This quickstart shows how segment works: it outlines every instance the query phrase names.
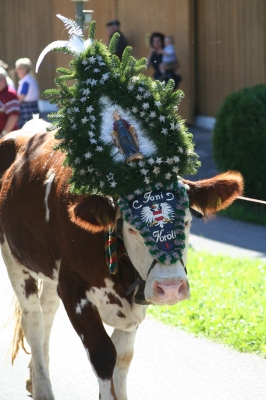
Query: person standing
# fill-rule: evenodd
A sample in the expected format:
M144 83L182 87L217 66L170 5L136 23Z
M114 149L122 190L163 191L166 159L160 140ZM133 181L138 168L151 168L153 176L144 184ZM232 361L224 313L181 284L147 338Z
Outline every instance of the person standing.
M26 58L22 58L17 60L15 64L16 68L16 72L19 79L19 83L17 92L20 103L20 115L18 123L19 129L28 121L32 119L32 114L39 114L38 104L39 94L39 89L38 84L34 77L30 74L31 68L31 63L30 59Z
M164 41L165 35L159 32L155 32L151 34L150 39L150 45L151 47L147 58L148 68L149 66L153 67L154 71L153 77L157 80L161 80L162 74L159 67L162 62L162 51L164 47Z
M127 39L126 38L122 32L120 30L120 22L117 20L112 20L106 23L107 32L109 36L109 43L111 39L115 32L117 32L121 35L120 36L115 49L114 54L116 54L119 58L121 60L123 52L128 45Z
M12 131L17 129L17 123L19 116L20 109L20 105L19 100L14 89L8 85L7 80L7 74L6 70L2 67L0 67L0 139L4 137L8 133Z

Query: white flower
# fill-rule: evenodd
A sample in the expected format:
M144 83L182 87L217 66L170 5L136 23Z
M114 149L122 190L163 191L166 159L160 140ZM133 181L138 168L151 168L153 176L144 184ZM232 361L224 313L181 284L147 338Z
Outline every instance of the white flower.
M165 121L166 117L161 115L160 117L159 115L159 120L163 122Z
M104 182L102 181L100 181L100 187L101 189L104 185Z
M154 167L153 171L156 175L160 173L160 168L158 167Z
M92 56L88 58L89 62L92 64L94 64L96 60L97 59L93 56Z
M152 118L155 118L156 116L156 114L153 110L150 114L151 119Z
M182 147L178 147L178 151L181 153L183 153L184 152Z
M93 115L92 115L88 118L94 122L96 121L96 117Z
M107 176L106 174L106 176L108 180L109 182L109 180L113 180L114 174L110 172Z
M153 165L155 162L153 158L149 158L151 159L148 159L148 163L151 165Z
M147 91L146 91L143 96L145 98L147 98L151 96L151 94Z
M100 72L100 69L96 68L94 68L93 71L95 73Z
M150 127L154 127L155 126L153 122L152 121L149 125Z
M109 73L106 73L102 75L102 80L104 81L108 79L109 77Z
M103 62L99 62L99 65L102 66L107 65Z
M142 87L140 87L139 86L138 91L142 93L143 92L146 90Z
M74 162L76 163L74 164L79 164L80 163L80 159L81 158L77 157Z
M173 164L173 159L171 158L167 158L166 163L169 164Z
M97 81L98 80L93 79L91 80L91 84L92 86L96 85Z
M140 170L140 171L143 175L147 175L148 171L149 170L147 170L143 168L143 169Z
M168 181L171 177L173 175L171 173L167 173L166 175L165 173L165 177Z
M144 117L145 116L145 112L143 110L140 114L141 117Z
M74 112L79 112L80 111L78 107L74 107Z
M85 155L85 158L88 159L92 157L92 153L88 151ZM89 171L89 168L88 169L88 170L90 173L91 171Z
M145 111L146 110L150 107L149 104L150 103L143 103L142 107Z
M181 159L177 156L174 156L173 159L174 162L178 163L180 160Z
M91 106L90 106L86 108L86 112L90 113L95 109Z
M88 172L92 173L94 169L94 167L93 169L90 165L87 169Z
M97 57L98 61L102 61L103 57L102 59L102 56L98 55L97 55L96 59Z
M168 133L166 128L162 128L162 132L164 135L168 135L166 134Z
M146 184L149 184L150 182L149 178L147 177L146 176L144 180Z
M138 94L136 97L137 100L142 100L142 96Z
M71 123L73 123L75 119L74 117L71 117L70 120Z
M115 181L112 181L110 184L110 186L114 188L117 184Z
M85 82L87 85L91 83L91 78L90 78L85 81Z
M84 175L86 171L83 169L80 170L80 175Z
M71 114L73 110L69 108L67 111L68 114Z
M91 129L95 129L95 125L91 123Z
M82 123L84 124L90 120L85 116L82 120L81 118Z
M90 92L91 91L87 88L88 89L83 89L83 93L84 95L88 95Z
M133 85L129 85L128 88L129 92L130 91L134 89L134 86Z
M178 173L179 169L177 166L173 168L173 172Z
M78 125L74 124L70 127L74 130L78 127L76 126Z
M138 163L140 167L143 167L145 164L146 163L142 161L138 161L140 162Z
M171 126L170 129L173 130L175 129L175 125L176 124L172 123L169 125Z
M89 62L85 59L83 59L82 63L83 65L87 65L88 63Z
M137 113L138 111L137 107L132 107L132 111L133 113Z
M95 136L94 132L90 131L88 131L88 134L91 138Z
M86 97L84 97L80 98L81 103L82 102L85 102L86 101Z
M157 156L156 161L156 163L160 165L162 162L163 162L161 156L159 159Z
M161 102L160 101L156 101L155 104L158 108L159 107L161 106Z
M90 143L95 144L97 143L97 140L93 139L90 139Z
M103 147L101 146L97 146L96 149L96 151L102 152L103 151Z

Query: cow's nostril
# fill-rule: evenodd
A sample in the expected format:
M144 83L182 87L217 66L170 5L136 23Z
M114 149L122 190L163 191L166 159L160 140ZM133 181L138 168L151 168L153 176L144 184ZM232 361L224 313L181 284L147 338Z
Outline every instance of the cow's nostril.
M160 285L161 284L157 284L156 291L157 289L158 294L164 295L162 294L164 294L164 290L163 289Z

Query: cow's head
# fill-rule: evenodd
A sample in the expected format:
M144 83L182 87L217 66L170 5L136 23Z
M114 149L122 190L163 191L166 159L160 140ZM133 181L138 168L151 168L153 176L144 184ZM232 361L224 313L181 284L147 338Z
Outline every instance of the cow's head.
M191 210L195 210L206 218L227 207L243 192L243 180L241 175L236 172L228 172L217 176L213 178L194 182L186 180L181 180L185 186L189 200L190 209L186 209L184 220L185 246L182 252L182 256L176 262L171 264L158 261L151 253L149 247L146 246L145 239L139 230L127 221L123 220L122 232L124 243L131 261L142 279L146 282L144 294L145 298L148 303L161 305L166 304L174 304L182 300L189 298L190 294L185 265L187 260L187 255L189 234L192 217ZM96 195L92 195L84 198L76 204L72 205L69 210L71 221L92 232L97 232L108 229L110 227L115 227L117 218L122 216L110 200Z

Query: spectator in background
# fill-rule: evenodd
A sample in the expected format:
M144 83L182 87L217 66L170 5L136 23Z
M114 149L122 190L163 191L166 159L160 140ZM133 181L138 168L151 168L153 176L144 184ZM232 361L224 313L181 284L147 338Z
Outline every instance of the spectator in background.
M39 89L38 84L34 77L30 74L31 68L31 61L27 58L22 58L17 60L15 64L16 68L16 72L19 79L18 92L17 90L18 97L20 101L20 115L18 123L19 129L28 121L32 119L32 115L39 113L38 105L39 93Z
M114 54L116 54L119 58L121 60L123 52L128 45L127 40L121 31L119 30L120 26L120 22L117 20L112 20L107 23L106 24L107 32L109 36L109 43L111 39L115 32L118 32L120 35L120 37L117 43L116 50L115 48Z
M165 47L161 50L162 56L162 62L159 66L161 72L164 78L166 76L165 72L170 69L174 70L179 67L179 63L177 57L174 46L174 38L171 36L165 36L164 41L164 43Z
M168 82L169 79L173 79L175 83L174 89L178 89L177 88L179 84L182 79L181 75L176 72L176 70L180 65L178 61L176 56L175 51L173 44L173 38L170 36L166 36L159 32L154 32L150 38L150 42L151 48L147 58L148 66L152 66L154 70L154 79L162 81Z
M9 77L8 72L8 64L6 63L2 60L0 60L0 67L4 68L6 70L7 74L6 78L8 86L9 86L15 89L15 85L11 78Z
M19 100L16 93L15 89L8 86L7 79L7 74L6 70L2 67L0 67L0 139L4 137L8 133L12 131L17 129L17 123L19 116L20 107Z
M151 46L147 59L148 63L148 67L152 66L154 70L153 78L157 80L161 80L162 74L159 67L162 62L162 51L164 47L164 34L163 34L159 32L154 32L150 37L150 46Z

